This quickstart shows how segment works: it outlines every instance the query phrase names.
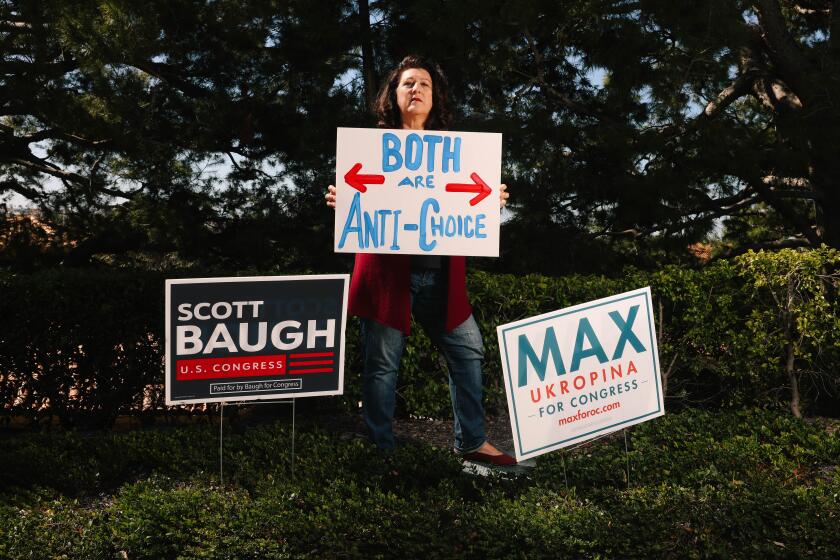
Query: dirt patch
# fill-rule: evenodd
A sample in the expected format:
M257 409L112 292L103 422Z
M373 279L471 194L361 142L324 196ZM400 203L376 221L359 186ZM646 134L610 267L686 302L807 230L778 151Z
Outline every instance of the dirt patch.
M452 421L412 417L394 419L394 431L397 443L413 441L422 442L441 449L452 449L454 437ZM326 415L321 414L304 418L298 417L299 425L318 428L343 437L363 437L367 432L360 414L339 413ZM485 426L488 440L502 450L513 453L513 438L508 417L508 415L486 418Z
M400 439L420 441L443 449L452 448L453 444L453 430L452 421L412 418L406 418L395 421L395 435ZM509 453L513 453L513 438L508 417L489 417L484 421L488 440L497 447Z

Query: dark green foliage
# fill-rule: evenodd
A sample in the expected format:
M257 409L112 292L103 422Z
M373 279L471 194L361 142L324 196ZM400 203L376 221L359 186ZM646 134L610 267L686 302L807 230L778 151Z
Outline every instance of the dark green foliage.
M324 189L334 181L335 127L373 125L368 103L386 73L408 52L416 51L437 59L450 79L456 129L501 132L505 135L503 176L511 188L513 212L502 240L502 259L484 266L549 274L603 273L631 264L649 269L660 263L693 261L687 246L714 241L721 252L739 253L750 247L839 246L840 232L832 218L840 212L840 165L838 161L840 74L836 5L829 2L701 0L686 6L665 2L606 2L602 0L534 0L529 2L364 0L147 1L99 0L39 2L24 0L0 3L0 202L27 200L67 244L40 240L38 230L17 230L14 211L0 216L0 232L13 256L0 263L20 270L63 261L84 264L103 259L132 260L138 256L235 267L276 265L322 269L348 265L330 251L331 215L323 204Z
M4 295L0 307L4 321L0 359L3 381L0 391L6 410L15 401L15 413L36 417L39 409L58 415L65 424L109 425L127 406L141 406L146 385L160 382L160 348L163 323L163 275L136 271L116 271L106 272L54 269L32 277L6 276L0 281Z
M47 487L71 496L77 496L83 492L112 490L126 480L155 473L174 476L181 476L199 469L211 471L218 466L218 458L212 457L212 450L218 448L218 434L207 431L163 429L152 434L138 431L122 434L85 435L75 432L55 434L47 433L4 441L6 459L4 468L10 475L3 478L0 488L24 488L34 485ZM273 466L268 462L263 468Z
M172 255L189 262L235 262L241 267L265 262L306 264L330 259L325 250L314 261L308 252L289 248L317 244L328 248L327 215L322 206L314 213L312 177L328 175L336 116L346 111L345 124L359 124L360 110L347 111L358 102L343 88L333 86L337 77L351 70L352 35L344 32L343 19L350 8L346 2L193 2L86 2L4 2L0 7L0 40L2 47L0 90L0 195L14 193L39 209L41 219L75 242L58 250L66 262L86 264L103 257L131 260L138 251L157 259ZM18 269L52 260L53 246L43 258L19 251L20 262L3 263ZM325 179L316 188L323 192Z
M667 387L667 406L740 406L757 404L775 406L791 402L791 374L797 378L804 407L836 416L840 378L840 302L837 298L840 258L836 250L822 249L811 251L784 250L777 253L748 253L729 261L719 261L701 270L670 266L652 273L629 269L619 278L577 275L554 278L536 275L516 276L476 272L469 277L469 293L484 338L486 403L491 412L506 408L496 329L498 325L648 285L652 290L661 366ZM405 408L421 416L448 416L444 370L437 361L428 359L430 343L419 331L409 341L401 370ZM793 353L793 370L788 374L785 363L788 350ZM796 285L788 301L787 285Z
M832 558L840 555L835 529L840 521L840 441L829 429L761 409L714 414L690 408L627 430L631 471L628 485L622 437L610 437L541 457L529 475L517 478L467 476L449 452L410 442L386 460L360 439L347 441L311 431L297 433L294 475L289 462L289 427L280 423L236 430L226 436L226 487L218 486L218 471L208 466L215 460L217 428L191 428L89 437L82 450L74 433L6 438L4 477L20 483L0 490L0 558L110 558L125 551L129 558L529 558ZM79 473L81 466L106 475L107 487L90 477L69 478L57 485L54 475L62 470ZM35 464L48 454L55 458L49 468ZM131 457L131 468L112 468L108 463L129 464L119 456Z
M802 411L837 416L840 352L840 302L837 297L840 257L834 249L745 254L730 261L719 261L701 270L673 266L651 273L630 269L620 278L578 275L555 278L536 275L518 276L474 272L470 275L468 288L485 346L485 403L491 415L506 407L495 327L508 322L648 285L652 287L659 348L668 406L791 406L793 379L798 385ZM197 271L143 272L117 269L63 270L1 276L0 314L10 319L0 326L0 393L4 412L27 416L36 421L56 414L66 425L108 426L118 414L151 414L162 409L163 286L165 277L231 275L225 272ZM404 352L398 391L399 413L446 419L451 415L446 368L417 324ZM338 401L348 410L355 410L360 399L360 358L358 350L358 322L348 321L345 395L339 399L317 399L319 406L335 406Z

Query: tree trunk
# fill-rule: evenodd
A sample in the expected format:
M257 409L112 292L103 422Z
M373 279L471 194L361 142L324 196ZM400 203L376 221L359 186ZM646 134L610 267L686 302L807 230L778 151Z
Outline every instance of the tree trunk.
M784 312L785 327L787 342L785 347L786 359L785 369L790 383L791 393L791 398L790 405L792 414L797 418L802 418L800 403L800 398L799 381L795 369L795 349L793 338L795 334L793 313L791 310L795 296L793 275L789 275L787 285L787 297L786 304L787 308Z
M786 347L787 358L786 363L786 369L790 383L791 391L791 400L790 404L792 414L797 418L802 418L800 402L799 380L794 368L795 358L793 345L789 343Z
M371 110L374 106L378 87L373 57L373 50L370 23L370 16L368 0L358 0L358 4L361 46L362 56L362 73L366 106Z
M837 218L840 213L840 154L837 147L837 140L840 136L840 117L832 119L826 119L825 126L812 135L812 147L813 183L820 196L817 208L817 226L823 240L828 246L840 248L840 222Z
M661 350L664 337L664 306L660 297L658 303L659 325L657 335L658 340L657 345L660 352L663 350ZM661 369L661 376L663 399L667 394L667 390L669 378L673 365L676 359L676 353L670 365L667 369ZM660 362L660 368L662 365Z

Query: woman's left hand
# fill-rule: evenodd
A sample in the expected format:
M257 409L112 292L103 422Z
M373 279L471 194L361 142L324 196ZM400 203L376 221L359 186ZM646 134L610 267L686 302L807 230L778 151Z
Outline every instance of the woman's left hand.
M510 194L506 192L507 188L507 184L501 184L499 188L500 198L500 208L503 208L506 204Z

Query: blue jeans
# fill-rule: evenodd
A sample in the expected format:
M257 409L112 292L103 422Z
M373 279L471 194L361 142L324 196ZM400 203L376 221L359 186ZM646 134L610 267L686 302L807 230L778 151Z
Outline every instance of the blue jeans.
M412 271L410 288L412 313L446 360L449 370L449 387L454 416L454 447L458 453L467 453L477 450L486 442L482 401L482 377L483 343L478 327L472 315L451 332L445 333L446 285L440 270L428 270L419 272ZM363 416L372 440L382 451L391 451L395 446L392 425L396 401L396 383L400 361L405 345L405 334L371 319L361 318L363 372Z

